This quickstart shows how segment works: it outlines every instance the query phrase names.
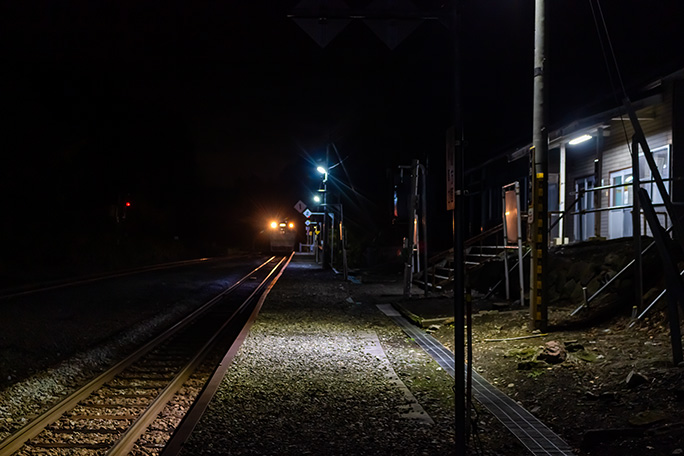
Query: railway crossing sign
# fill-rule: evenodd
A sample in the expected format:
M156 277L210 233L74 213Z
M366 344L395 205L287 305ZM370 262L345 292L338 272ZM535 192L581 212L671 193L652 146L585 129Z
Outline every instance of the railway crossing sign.
M308 210L306 205L303 201L299 200L295 205L294 208L300 213L302 213L306 208L308 212ZM308 215L307 216L308 218Z
M307 217L308 219L312 214L312 212L308 209L307 209L303 211L303 215Z

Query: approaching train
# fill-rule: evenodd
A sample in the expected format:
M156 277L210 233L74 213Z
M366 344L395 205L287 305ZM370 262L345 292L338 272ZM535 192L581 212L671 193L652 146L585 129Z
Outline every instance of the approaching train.
M295 249L296 233L294 223L286 220L280 222L272 221L269 228L270 248L272 252L291 252Z

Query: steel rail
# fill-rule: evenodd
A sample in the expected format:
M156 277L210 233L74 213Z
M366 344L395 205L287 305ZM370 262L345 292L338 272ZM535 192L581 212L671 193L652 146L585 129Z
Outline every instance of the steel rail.
M128 455L133 449L136 443L144 433L148 426L154 422L170 400L197 368L215 346L227 327L232 324L239 313L252 302L253 298L263 287L286 258L282 258L255 289L232 313L196 353L146 409L104 455L109 456L121 456Z
M20 449L26 442L40 433L50 424L55 421L67 411L73 408L80 402L96 390L114 378L121 372L195 320L221 299L232 292L255 273L270 263L275 257L273 256L244 276L232 285L211 299L174 325L145 344L128 356L90 381L70 395L44 412L18 431L7 438L0 443L0 456L10 456Z
M216 261L218 258L199 258L199 259L179 261L123 270L116 272L84 276L79 277L62 281L44 283L31 288L23 287L8 290L4 290L5 294L0 294L0 300L8 299L48 291L86 284L140 273L157 271L179 267L198 264L209 261Z
M160 456L177 456L192 433L219 387L226 371L246 338L260 310L268 295L287 267L294 256L294 251L288 259L286 264L281 268L279 273L269 284L266 290L262 293L249 318L236 339L232 344L190 409L176 428L173 434L160 454Z

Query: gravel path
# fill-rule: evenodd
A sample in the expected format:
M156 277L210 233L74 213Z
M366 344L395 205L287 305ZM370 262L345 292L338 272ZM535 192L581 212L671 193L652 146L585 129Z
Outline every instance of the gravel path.
M274 455L278 454L377 455L453 454L453 383L449 375L407 338L397 326L380 312L364 293L367 286L347 283L306 263L293 261L268 297L257 320L227 373L220 388L184 450L183 455Z

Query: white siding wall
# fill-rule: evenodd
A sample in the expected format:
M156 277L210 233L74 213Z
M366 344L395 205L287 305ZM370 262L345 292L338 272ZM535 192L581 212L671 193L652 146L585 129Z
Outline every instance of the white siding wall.
M625 138L629 138L630 145L634 130L626 115L624 121L616 120L611 121L610 136L605 138L603 156L601 181L597 185L610 185L610 173L616 171L632 167L631 158ZM647 119L640 122L650 148L652 150L672 143L672 103L670 94L666 94L662 104L644 109L637 112L638 117ZM601 236L609 238L609 211L602 211L600 215ZM610 190L601 191L600 202L601 207L610 207Z

